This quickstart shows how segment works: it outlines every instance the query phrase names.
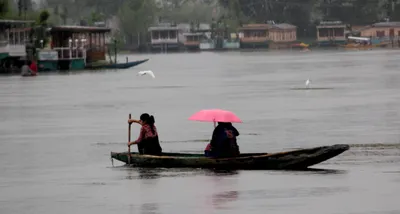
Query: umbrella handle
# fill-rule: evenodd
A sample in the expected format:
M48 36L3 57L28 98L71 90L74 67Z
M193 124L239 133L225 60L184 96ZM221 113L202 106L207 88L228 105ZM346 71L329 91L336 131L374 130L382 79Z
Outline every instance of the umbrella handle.
M216 122L214 120L213 124L214 122L214 128L216 128Z

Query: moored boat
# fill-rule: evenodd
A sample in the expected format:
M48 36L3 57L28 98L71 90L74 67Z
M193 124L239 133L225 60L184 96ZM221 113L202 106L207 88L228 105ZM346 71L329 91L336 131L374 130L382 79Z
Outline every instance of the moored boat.
M29 36L32 29L31 25L35 22L26 20L25 21L19 20L7 20L1 19L0 22L0 73L11 74L16 73L20 73L22 66L26 63L28 48L27 50L28 40Z
M51 35L51 41L48 47L42 47L38 52L38 66L40 71L75 70L81 70L85 69L87 64L91 64L100 61L106 60L106 40L109 40L105 35L111 31L111 29L103 27L85 26L53 26L49 31Z
M115 159L127 164L130 158L129 166L151 168L203 168L226 169L260 170L296 170L307 169L307 168L332 158L344 152L349 149L349 145L343 144L337 144L339 145L326 146L307 149L301 149L287 152L273 153L254 153L242 154L238 157L232 158L210 158L206 157L202 154L174 153L163 153L159 156L147 155L141 155L137 153L130 153L130 157L127 152L118 153L116 152L111 152L111 158Z
M146 62L150 59L145 59L143 60L139 60L130 62L122 63L111 63L99 65L87 65L86 68L89 69L125 69L133 67Z

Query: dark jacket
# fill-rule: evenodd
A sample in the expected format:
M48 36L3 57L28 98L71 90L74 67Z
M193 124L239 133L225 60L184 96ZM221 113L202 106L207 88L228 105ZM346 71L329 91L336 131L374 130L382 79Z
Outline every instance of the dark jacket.
M234 127L233 127L231 123L219 123L217 127L214 129L211 141L210 143L213 156L218 157L230 157L239 155L239 146L238 148L236 137L240 135L239 134L238 130Z

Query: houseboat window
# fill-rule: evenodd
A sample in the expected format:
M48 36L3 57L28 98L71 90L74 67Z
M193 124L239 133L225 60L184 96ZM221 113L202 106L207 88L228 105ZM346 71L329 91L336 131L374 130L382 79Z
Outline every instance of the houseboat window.
M158 40L160 37L160 33L157 31L153 31L152 34L152 39Z
M160 38L163 39L168 39L168 31L160 31Z
M90 44L91 48L95 48L97 45L97 34L93 33L91 33L91 39Z
M324 28L320 28L319 31L319 37L328 37L329 35L329 29Z
M384 37L385 35L385 31L376 31L376 36L379 37Z
M245 37L266 37L267 35L267 31L253 30L247 30L249 31L245 31L244 34Z
M30 29L26 29L24 33L24 41L25 43L29 42L29 33Z
M177 35L176 31L170 31L169 34L169 38L172 39L176 39Z
M0 41L1 43L8 42L7 39L8 41L7 31L2 27L1 26L0 33Z
M264 37L268 36L268 32L266 31L260 31L259 34L260 32L260 37Z
M105 38L105 34L101 34L101 50L104 51L105 49L105 42L106 44Z
M18 40L19 41L18 44L24 44L25 40L25 29L21 28L19 28L18 30L17 28Z
M394 37L395 34L394 29L390 29L389 31L389 35L390 37Z
M11 31L8 32L10 32L9 35L9 43L11 44L15 44L15 33Z
M334 36L336 36L340 37L344 36L344 29L342 28L336 28L332 29L334 30Z
M187 36L187 41L199 41L200 39L200 37L196 35L189 35L191 36Z

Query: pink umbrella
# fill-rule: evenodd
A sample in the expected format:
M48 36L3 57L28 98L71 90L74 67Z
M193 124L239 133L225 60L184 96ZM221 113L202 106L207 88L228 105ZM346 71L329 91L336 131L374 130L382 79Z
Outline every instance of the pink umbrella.
M200 121L205 122L214 122L214 124L217 122L227 122L238 123L242 123L242 121L233 113L229 111L218 109L209 109L207 110L202 110L192 115L189 119L190 120Z

